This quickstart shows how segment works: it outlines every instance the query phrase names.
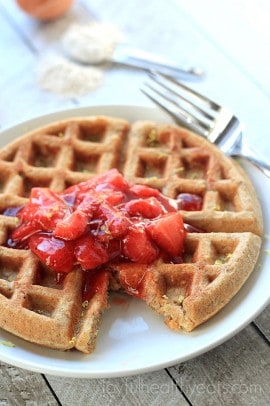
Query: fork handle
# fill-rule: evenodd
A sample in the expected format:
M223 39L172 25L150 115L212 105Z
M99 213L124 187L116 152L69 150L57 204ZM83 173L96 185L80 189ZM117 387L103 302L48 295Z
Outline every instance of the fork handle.
M190 79L199 79L204 76L204 72L200 69L196 67L186 67L188 68L181 67L170 61L168 61L161 57L141 50L119 46L116 49L111 59L112 62L148 71L160 71L166 74L174 76L179 76L183 78Z

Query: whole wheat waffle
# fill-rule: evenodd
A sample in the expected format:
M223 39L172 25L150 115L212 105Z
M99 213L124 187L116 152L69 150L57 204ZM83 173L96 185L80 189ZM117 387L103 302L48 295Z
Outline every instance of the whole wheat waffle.
M126 120L101 117L73 118L52 124L22 136L0 151L0 270L0 327L29 341L52 348L63 349L75 348L86 353L92 352L94 348L102 313L108 304L108 291L124 288L123 280L129 272L143 271L144 277L140 285L141 296L151 307L164 316L169 327L189 331L208 319L230 301L240 288L254 268L260 249L262 229L262 214L253 187L241 168L229 158L224 156L216 147L195 134L175 126L158 125L152 122L138 122L131 125ZM118 168L129 182L145 184L158 189L167 196L174 198L180 193L194 193L203 197L203 208L199 211L181 211L184 221L190 225L204 231L188 233L185 243L184 263L173 264L161 259L148 266L128 263L112 265L102 282L102 286L87 305L82 301L83 270L76 268L62 280L56 281L55 273L40 263L36 256L29 250L7 248L6 243L8 236L18 223L17 217L2 215L7 208L20 206L26 204L32 186L48 187L59 192L96 174L105 172L111 168Z

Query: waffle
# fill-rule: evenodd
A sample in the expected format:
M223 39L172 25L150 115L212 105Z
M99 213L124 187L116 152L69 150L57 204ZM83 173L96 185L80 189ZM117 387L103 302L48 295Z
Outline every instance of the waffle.
M75 348L86 353L93 352L103 311L107 308L109 292L115 290L126 290L123 281L129 272L139 272L143 275L140 281L140 296L149 306L162 315L170 328L190 331L220 310L238 291L254 268L260 249L262 230L262 213L253 187L243 171L234 161L224 155L213 145L195 134L175 126L167 126L145 121L130 124L124 120L101 116L95 117L72 118L51 124L22 136L2 149L0 153L0 269L0 327L31 342L52 348L64 350ZM180 193L194 193L203 197L203 208L199 211L181 211L184 221L194 228L186 237L184 260L181 264L172 263L161 258L149 266L130 263L111 264L99 290L87 304L82 300L82 291L84 272L77 267L64 278L56 278L56 274L40 262L30 250L8 248L6 242L9 235L19 222L16 217L6 215L6 208L23 206L27 201L32 187L47 187L59 193L69 186L91 178L112 168L118 168L128 181L147 185L158 189L167 196L174 198Z

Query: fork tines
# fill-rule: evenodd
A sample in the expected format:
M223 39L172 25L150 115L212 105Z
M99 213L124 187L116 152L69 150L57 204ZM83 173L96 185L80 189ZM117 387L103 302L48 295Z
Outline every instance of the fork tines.
M149 75L149 82L144 83L144 87L140 90L155 103L171 115L179 124L184 125L198 132L204 136L207 136L212 127L215 120L215 113L218 113L220 109L219 105L211 100L193 90L177 80L175 78L161 73L151 72Z

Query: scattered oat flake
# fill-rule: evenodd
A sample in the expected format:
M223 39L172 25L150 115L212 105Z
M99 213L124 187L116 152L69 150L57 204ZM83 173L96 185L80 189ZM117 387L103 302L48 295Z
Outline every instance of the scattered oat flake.
M180 167L178 168L177 168L174 170L175 174L183 173L184 171L184 167Z
M179 295L178 299L178 303L181 304L182 304L183 300L184 302L185 297L183 295Z
M89 304L89 302L90 301L86 300L82 303L82 307L84 308L87 308Z
M75 345L76 343L76 337L72 337L72 338L69 342L70 345Z
M216 265L220 265L224 264L228 262L232 256L232 253L229 253L217 259L216 260L214 264Z
M152 146L154 146L157 142L158 144L158 140L157 135L158 137L157 130L155 129L151 129L151 130L148 134L146 140L147 145Z

